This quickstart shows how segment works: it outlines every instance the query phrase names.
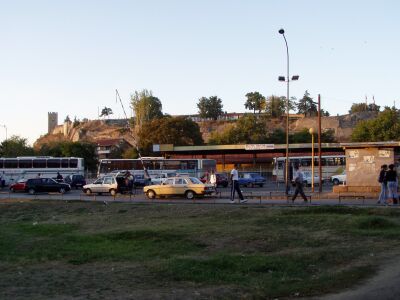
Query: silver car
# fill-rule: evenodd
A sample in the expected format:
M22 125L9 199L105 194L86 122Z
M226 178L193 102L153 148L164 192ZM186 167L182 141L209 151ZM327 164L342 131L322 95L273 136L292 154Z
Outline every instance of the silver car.
M106 176L98 178L95 182L91 183L93 184L88 184L83 186L83 192L89 195L92 193L96 193L100 194L105 193L109 193L113 196L117 194L118 188L118 184L116 180L115 176Z

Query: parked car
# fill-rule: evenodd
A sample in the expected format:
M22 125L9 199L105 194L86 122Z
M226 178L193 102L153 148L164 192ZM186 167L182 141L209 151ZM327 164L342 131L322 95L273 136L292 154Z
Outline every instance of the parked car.
M25 191L26 181L26 179L19 179L18 181L12 184L11 184L9 188L11 192L21 192Z
M198 178L193 177L181 176L176 177L171 177L166 179L162 184L156 185L151 185L144 187L143 191L149 199L153 199L158 196L184 196L188 199L192 199L197 196L203 196L215 192L214 187L210 184L205 184L201 182Z
M225 188L229 185L229 180L227 174L223 173L215 173L216 177L216 186L219 187L221 186ZM201 182L206 183L207 183L207 174L204 174L200 179Z
M145 178L145 176L140 174L136 174L135 176L134 174L134 187L143 187L150 184L150 180L149 178Z
M263 187L266 182L266 180L264 177L257 173L244 173L239 175L239 185L245 186L248 187L252 187L256 186Z
M34 179L29 179L26 181L25 188L24 190L30 194L34 194L40 192L58 192L63 194L64 193L68 192L71 188L69 184L65 183L60 183L51 178L32 178Z
M151 174L150 177L150 184L155 185L162 184L166 179L174 176L176 174L174 173L162 173L158 174Z
M109 193L113 196L117 194L117 193L121 193L132 192L133 184L133 180L131 183L127 182L127 178L126 174L119 173L116 175L107 175L99 178L91 184L87 184L83 186L83 192L89 195L93 193L101 194L104 193Z
M340 174L331 176L331 178L330 179L333 184L336 185L342 184L346 182L346 171L344 171Z
M303 184L306 186L311 186L312 184L312 172L310 171L304 171L303 174ZM318 177L320 176L315 173L314 174L314 186L317 185L319 185L320 178ZM324 181L322 178L322 183L323 185Z
M64 178L64 182L70 184L71 188L76 188L74 189L82 188L85 184L86 186L86 181L83 175L77 174L71 174L73 175L68 175Z

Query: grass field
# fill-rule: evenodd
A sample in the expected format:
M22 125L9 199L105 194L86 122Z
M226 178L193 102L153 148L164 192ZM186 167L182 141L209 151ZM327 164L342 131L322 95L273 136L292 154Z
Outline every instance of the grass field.
M382 260L389 254L397 253L400 240L400 210L393 208L308 207L263 207L240 205L206 205L184 204L180 205L116 204L50 201L33 201L0 204L0 299L18 299L75 298L84 299L137 298L144 299L171 298L178 299L281 298L321 295L351 286L374 274Z

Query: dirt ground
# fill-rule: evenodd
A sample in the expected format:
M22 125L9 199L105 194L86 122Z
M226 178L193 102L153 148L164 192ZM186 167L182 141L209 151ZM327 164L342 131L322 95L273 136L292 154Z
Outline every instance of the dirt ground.
M318 299L329 300L391 300L400 299L400 257L398 258L389 258L386 263L382 265L377 275L364 282L358 286L352 288L336 294L331 294L324 297L318 297Z

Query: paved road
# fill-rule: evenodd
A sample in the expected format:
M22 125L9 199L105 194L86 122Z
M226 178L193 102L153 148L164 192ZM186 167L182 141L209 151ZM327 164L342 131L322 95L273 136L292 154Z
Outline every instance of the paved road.
M147 199L141 188L137 189L133 195L126 194L122 195L118 194L114 197L106 194L102 195L84 195L81 190L73 190L65 194L53 193L51 194L43 193L35 195L30 195L26 193L11 193L6 187L0 191L0 200L22 199L61 200L66 200L71 201L76 200L85 201L126 202L149 203L193 203L216 204L226 204L230 202L230 188L218 188L219 194L211 197L197 198L189 200L179 197L162 198L151 200ZM246 204L279 205L292 205L292 202L286 196L284 192L284 184L279 187L271 184L262 188L243 188L242 190L248 201ZM337 204L352 205L376 205L376 199L361 199L349 198L341 199L340 204L338 196L331 194L332 186L324 186L323 193L320 195L317 193L312 194L310 188L305 189L306 195L311 195L311 202L308 202L307 205L322 205L326 204L333 205ZM305 205L299 195L294 205Z

